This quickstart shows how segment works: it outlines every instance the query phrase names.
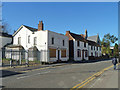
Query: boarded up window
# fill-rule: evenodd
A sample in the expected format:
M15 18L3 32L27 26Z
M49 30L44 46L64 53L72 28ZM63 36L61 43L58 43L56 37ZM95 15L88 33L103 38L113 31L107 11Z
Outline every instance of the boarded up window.
M61 57L66 57L66 50L61 50Z
M56 49L49 49L50 53L50 58L56 58Z

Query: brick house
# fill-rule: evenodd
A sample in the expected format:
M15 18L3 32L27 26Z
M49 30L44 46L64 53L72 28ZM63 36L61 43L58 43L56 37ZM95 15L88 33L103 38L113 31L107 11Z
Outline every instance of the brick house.
M76 61L84 60L88 60L88 41L80 35L69 32L71 31L66 31L66 34L65 34L68 38L69 36L69 58Z

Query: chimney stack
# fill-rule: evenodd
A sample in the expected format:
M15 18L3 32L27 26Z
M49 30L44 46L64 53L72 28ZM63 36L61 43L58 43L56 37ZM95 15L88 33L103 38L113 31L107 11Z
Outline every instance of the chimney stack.
M66 35L70 34L70 31L66 31Z
M43 29L43 21L39 21L38 27L38 31L44 30Z
M88 36L87 29L85 31L85 38L86 40Z

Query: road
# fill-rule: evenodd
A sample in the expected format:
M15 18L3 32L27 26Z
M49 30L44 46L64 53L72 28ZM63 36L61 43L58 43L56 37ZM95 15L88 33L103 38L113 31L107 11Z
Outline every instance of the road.
M77 63L68 65L53 67L44 69L40 69L22 73L23 74L18 74L5 77L4 76L2 80L3 82L3 87L6 88L71 88L75 86L77 84L83 81L87 78L89 77L95 73L111 65L111 60L107 60L107 61L96 62L92 63Z

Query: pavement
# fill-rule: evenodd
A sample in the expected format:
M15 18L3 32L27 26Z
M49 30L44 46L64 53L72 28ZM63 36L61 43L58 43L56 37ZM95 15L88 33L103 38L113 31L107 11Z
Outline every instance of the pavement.
M115 88L113 89L118 90L118 88L120 88L119 82L120 76L120 65L116 67L118 68L115 70L114 71L113 67L107 70L98 77L96 78L83 88Z

